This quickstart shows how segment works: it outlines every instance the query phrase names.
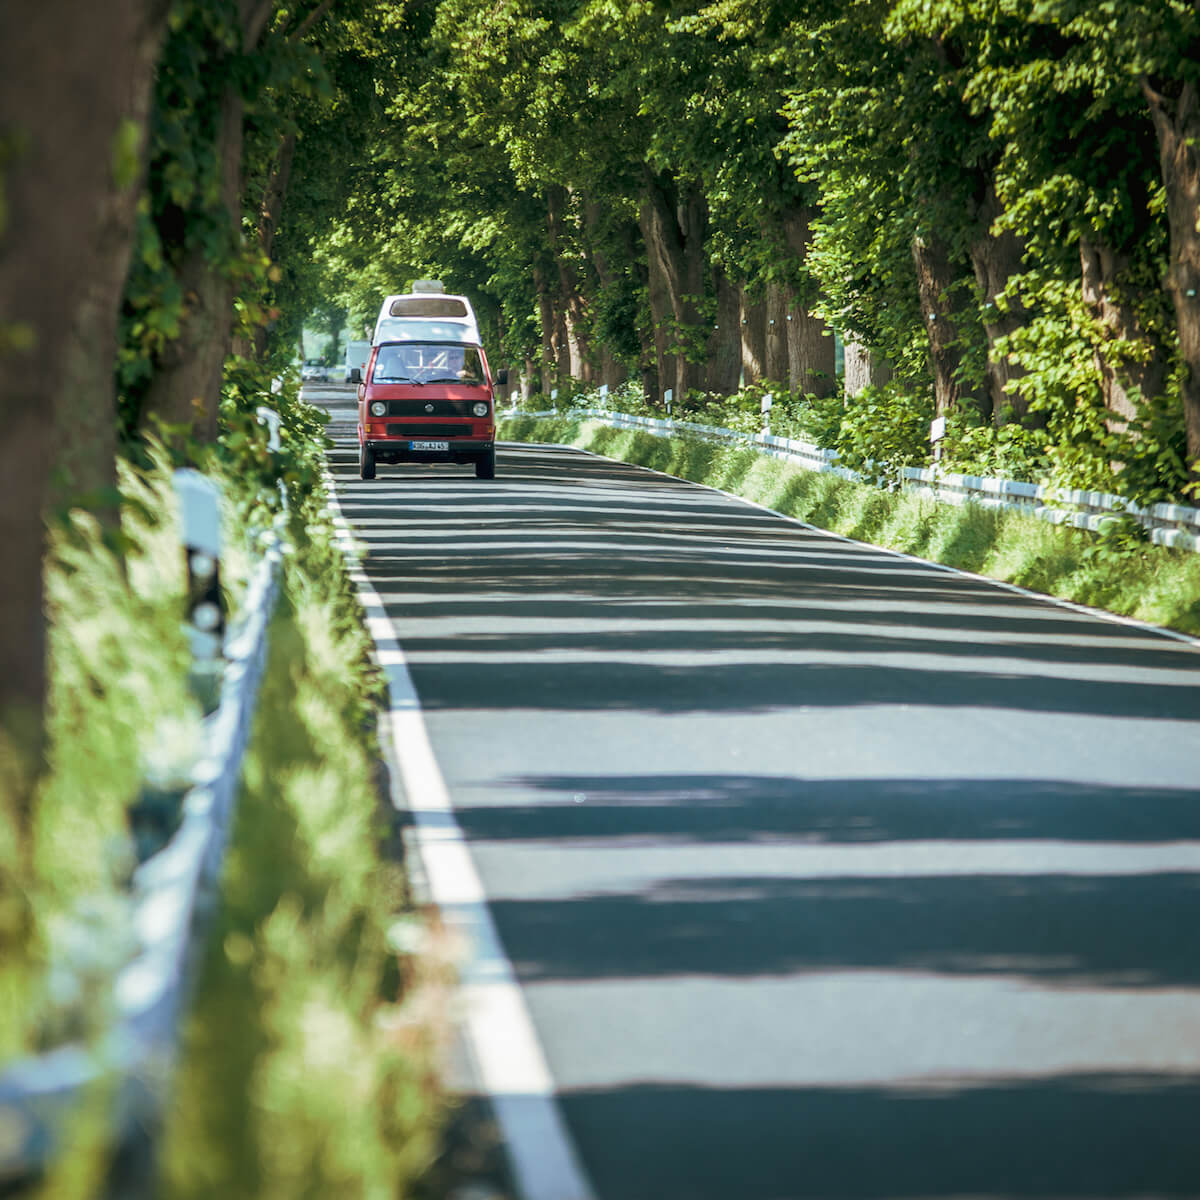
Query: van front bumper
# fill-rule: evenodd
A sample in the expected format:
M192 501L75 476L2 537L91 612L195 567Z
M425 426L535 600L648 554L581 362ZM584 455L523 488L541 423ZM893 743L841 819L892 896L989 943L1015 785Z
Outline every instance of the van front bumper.
M416 462L476 462L489 456L494 450L494 439L461 438L457 439L419 438L406 438L367 439L365 445L374 455L377 461L383 463Z

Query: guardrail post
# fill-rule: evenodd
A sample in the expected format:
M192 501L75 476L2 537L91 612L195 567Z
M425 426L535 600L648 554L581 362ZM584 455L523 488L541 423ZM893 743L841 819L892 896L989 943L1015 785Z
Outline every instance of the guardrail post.
M191 678L194 691L208 713L213 710L218 700L222 665L221 655L226 627L226 612L220 577L221 537L220 498L216 485L198 471L181 468L174 473L174 482L180 505L182 537L187 575L187 619L191 636L192 662Z
M762 419L762 426L761 431L763 435L770 435L770 413L773 403L773 397L772 393L765 393L762 398L760 408Z
M256 416L260 424L266 424L269 428L268 447L272 452L277 452L281 449L280 434L281 419L278 413L269 407L260 405L256 409Z

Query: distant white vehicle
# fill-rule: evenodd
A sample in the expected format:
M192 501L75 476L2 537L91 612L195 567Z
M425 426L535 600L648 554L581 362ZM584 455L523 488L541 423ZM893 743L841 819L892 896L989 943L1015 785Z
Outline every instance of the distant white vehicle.
M415 280L409 293L388 296L382 304L372 339L372 346L387 341L425 341L458 342L476 345L481 344L476 316L469 300L464 296L445 293L443 282L435 280Z

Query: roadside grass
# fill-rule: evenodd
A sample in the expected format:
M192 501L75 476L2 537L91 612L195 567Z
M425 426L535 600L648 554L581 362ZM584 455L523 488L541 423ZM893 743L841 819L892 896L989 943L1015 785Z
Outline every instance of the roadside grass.
M374 691L365 631L349 594L343 566L327 535L309 539L289 561L286 596L270 632L270 652L226 866L221 905L205 957L196 1001L187 1023L172 1115L165 1139L163 1196L168 1200L349 1196L397 1198L408 1194L433 1161L445 1108L434 1078L442 1034L424 996L446 983L438 956L413 952L411 933L420 923L413 917L401 865L382 856L388 833L375 784Z
M379 687L369 665L367 633L319 494L294 503L282 598L271 628L269 656L217 909L207 927L193 1009L188 1012L163 1135L161 1195L168 1197L404 1196L433 1160L444 1109L434 1074L450 977L445 957L410 903L402 864L390 856L391 829L379 810L374 729ZM39 791L29 834L0 788L0 1070L13 1059L67 1042L96 1047L111 1023L113 977L137 949L129 881L139 856L128 813L148 781L166 785L186 777L201 744L203 712L187 681L192 651L184 621L186 578L171 468L163 454L148 471L121 467L122 526L119 550L109 548L95 523L81 514L56 535L46 574L50 647L49 770ZM112 1158L109 1136L113 1081L102 1076L63 1131L62 1150L34 1191L48 1200L78 1200L102 1194ZM236 606L254 560L231 479L221 580Z
M503 419L499 435L506 440L561 443L721 489L833 533L1174 630L1200 637L1200 555L1139 542L1106 538L1072 528L1052 525L1020 512L945 504L911 493L895 493L828 474L814 472L747 447L730 447L685 436L666 438L635 430L618 430L587 418L516 416Z
M68 1040L89 1040L106 1025L112 974L128 957L132 944L126 884L137 859L126 813L147 775L169 775L171 761L187 761L198 742L201 713L187 686L188 641L180 618L185 582L171 479L161 471L139 473L126 466L121 471L125 549L120 557L106 544L95 521L82 513L54 532L46 569L48 636L48 770L36 795L28 837L19 836L17 816L0 797L0 827L6 832L0 892L0 1062Z

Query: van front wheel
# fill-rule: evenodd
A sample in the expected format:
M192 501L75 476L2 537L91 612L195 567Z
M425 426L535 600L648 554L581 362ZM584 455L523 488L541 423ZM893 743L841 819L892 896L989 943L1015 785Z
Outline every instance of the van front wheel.
M495 448L493 444L488 450L485 457L480 458L476 463L475 468L477 478L482 479L494 479L495 475Z
M362 480L373 480L376 476L376 463L374 451L364 443L360 443L359 473Z

